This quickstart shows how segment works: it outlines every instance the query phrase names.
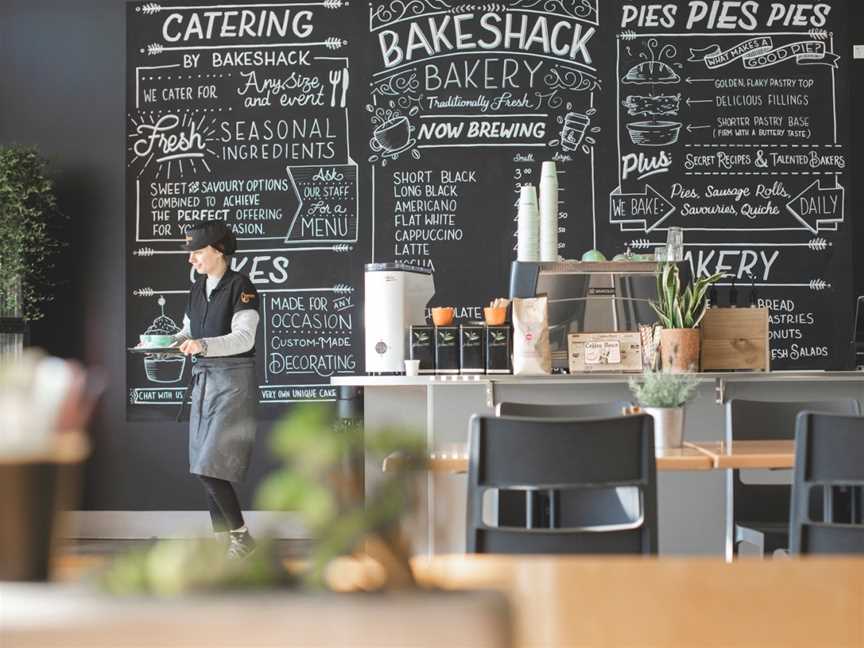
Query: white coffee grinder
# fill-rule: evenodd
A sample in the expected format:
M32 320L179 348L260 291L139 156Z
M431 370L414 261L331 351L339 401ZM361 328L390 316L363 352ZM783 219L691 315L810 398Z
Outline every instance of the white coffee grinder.
M404 372L404 361L408 356L408 338L410 325L425 324L425 308L435 294L434 278L431 270L399 263L379 263L365 265L365 306L364 313L365 335L365 366L367 374L392 374Z

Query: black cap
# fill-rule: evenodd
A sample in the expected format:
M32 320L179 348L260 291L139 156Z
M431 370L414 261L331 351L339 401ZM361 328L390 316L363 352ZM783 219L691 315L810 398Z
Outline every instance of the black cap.
M186 243L182 249L186 251L192 251L211 246L225 254L233 254L237 248L237 241L232 230L223 221L206 221L192 226L186 233Z

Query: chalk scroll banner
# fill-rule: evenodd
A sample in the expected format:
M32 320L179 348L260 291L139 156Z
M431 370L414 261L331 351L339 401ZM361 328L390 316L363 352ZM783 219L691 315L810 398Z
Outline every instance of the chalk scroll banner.
M336 396L329 378L354 373L361 364L362 332L362 260L368 257L360 230L362 188L350 141L349 92L355 71L351 55L356 39L349 31L362 13L344 2L330 0L318 2L209 4L204 2L164 3L139 2L127 4L127 344L134 344L143 332L175 332L181 324L192 276L185 254L179 249L188 227L203 220L220 219L233 228L240 244L231 266L248 274L262 295L258 336L256 340L259 398L265 418L292 402L330 400ZM130 418L172 417L184 397L191 364L181 357L130 355L127 360L128 410Z

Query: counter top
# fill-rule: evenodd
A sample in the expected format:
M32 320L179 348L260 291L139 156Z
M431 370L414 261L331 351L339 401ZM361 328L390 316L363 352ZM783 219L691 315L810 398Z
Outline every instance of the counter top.
M412 377L401 375L371 375L343 376L331 378L331 384L337 386L393 387L406 386L460 386L500 384L533 385L560 385L586 383L596 384L609 383L625 383L640 374L627 373L592 373L590 374L541 376L485 375L427 375ZM785 372L710 372L691 374L701 382L808 382L812 381L825 382L864 382L864 371L807 371Z

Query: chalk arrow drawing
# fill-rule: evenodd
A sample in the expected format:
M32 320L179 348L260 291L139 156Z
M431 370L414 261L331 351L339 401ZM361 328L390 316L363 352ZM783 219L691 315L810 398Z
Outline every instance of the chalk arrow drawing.
M786 209L803 225L814 234L821 230L828 229L833 229L832 224L843 222L845 215L845 189L839 185L832 187L822 187L821 180L816 180L803 191L786 203Z
M642 193L620 193L620 188L610 195L610 222L619 224L634 223L640 225L646 233L655 229L676 211L676 206L647 183Z

